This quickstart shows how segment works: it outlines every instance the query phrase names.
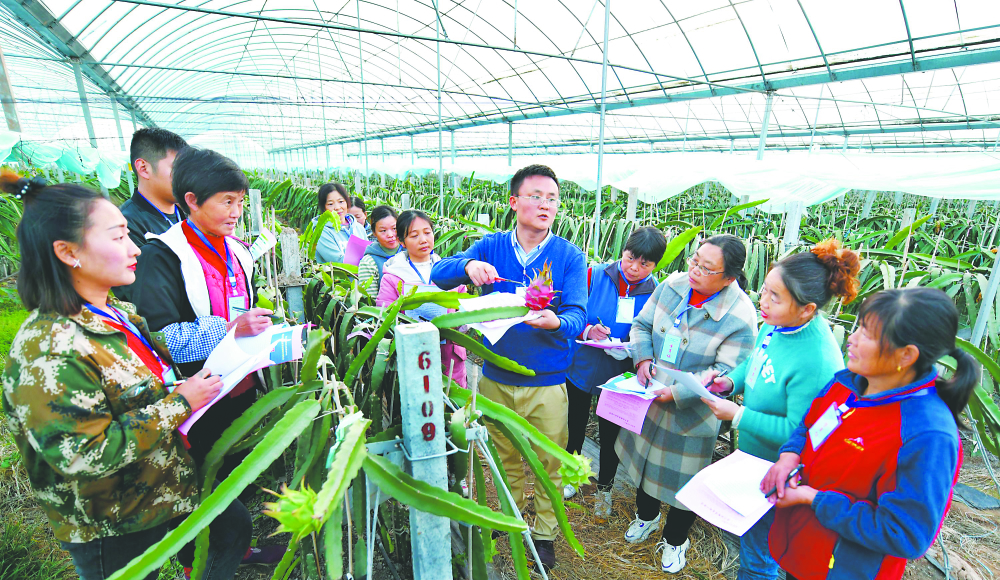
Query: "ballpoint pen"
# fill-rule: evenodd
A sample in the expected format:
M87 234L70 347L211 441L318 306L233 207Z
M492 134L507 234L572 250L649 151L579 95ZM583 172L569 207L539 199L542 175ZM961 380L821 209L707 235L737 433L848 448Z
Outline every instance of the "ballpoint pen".
M786 485L797 475L804 469L804 465L800 463L798 466L789 473L786 479ZM776 487L764 495L768 497L776 493L777 489Z

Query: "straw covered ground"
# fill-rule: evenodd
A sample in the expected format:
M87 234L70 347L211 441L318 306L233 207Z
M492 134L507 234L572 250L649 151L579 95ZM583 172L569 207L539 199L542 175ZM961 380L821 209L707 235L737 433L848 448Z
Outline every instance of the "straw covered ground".
M634 516L634 488L626 484L616 489L613 495L613 512L608 524L597 524L593 517L595 485L584 486L573 500L580 508L567 510L574 534L586 550L584 561L580 559L563 539L556 542L558 565L548 576L554 580L622 579L633 580L669 577L660 571L659 557L653 553L655 538L637 546L624 541L624 532ZM1000 510L979 511L955 500L940 533L948 552L952 578L963 580L993 580L1000 577ZM690 535L691 543L686 570L673 577L706 580L734 580L739 567L737 538L698 519ZM996 497L997 492L981 457L971 455L972 442L964 441L966 453L959 481ZM946 577L927 558L922 558L909 563L904 580L929 580ZM499 541L499 553L494 559L496 577L508 580L516 578L509 557L509 545L505 534ZM943 562L937 543L928 553L935 561ZM529 499L526 517L530 524L533 517L533 507ZM995 473L1000 465L994 458L993 464ZM495 501L495 493L490 489L491 501Z

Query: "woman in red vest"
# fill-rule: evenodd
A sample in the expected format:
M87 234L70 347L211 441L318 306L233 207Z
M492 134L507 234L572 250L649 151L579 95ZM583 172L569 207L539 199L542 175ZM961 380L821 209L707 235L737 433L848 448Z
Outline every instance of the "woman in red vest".
M761 482L761 492L777 491L769 498L778 507L769 536L770 553L789 576L802 580L819 580L840 578L890 580L901 579L907 560L921 557L936 537L948 508L961 463L962 449L958 433L959 417L979 379L979 364L955 343L959 316L951 299L939 289L911 288L883 291L865 300L858 315L858 329L849 337L847 369L837 373L812 404L803 421L780 451L780 457ZM946 355L956 361L955 375L948 379L940 376L935 363ZM801 483L788 477L802 463Z
M254 308L253 261L247 246L232 235L240 219L248 184L247 178L234 162L214 151L186 148L177 155L173 168L173 191L178 204L188 212L188 219L178 223L159 236L151 236L140 256L131 295L138 310L146 319L151 330L161 333L181 373L189 377L199 369L212 351L234 327L236 337L259 335L271 325L269 309ZM211 448L225 429L254 403L260 382L256 374L251 374L211 407L189 430L187 436L191 456L200 467ZM266 550L252 549L243 563L271 562L279 560L284 547L268 546ZM237 466L243 455L227 455L219 474L221 480Z

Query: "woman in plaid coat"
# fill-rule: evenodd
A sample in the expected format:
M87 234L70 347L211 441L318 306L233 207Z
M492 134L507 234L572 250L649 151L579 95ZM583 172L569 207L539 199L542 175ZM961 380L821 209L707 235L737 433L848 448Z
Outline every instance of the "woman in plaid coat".
M720 424L709 407L696 396L674 386L661 370L658 378L655 364L698 374L708 370L729 371L749 356L754 345L757 329L755 308L743 289L747 281L742 269L747 254L741 239L731 235L717 235L703 241L694 256L688 259L689 271L672 274L665 283L659 285L633 322L631 339L639 380L643 383L651 377L667 385L650 407L640 435L623 429L614 447L631 479L637 483L636 516L626 533L626 540L633 543L644 541L659 527L661 501L672 505L656 551L663 551L661 564L663 572L676 573L684 567L688 532L696 516L676 500L675 495L697 472L710 464Z

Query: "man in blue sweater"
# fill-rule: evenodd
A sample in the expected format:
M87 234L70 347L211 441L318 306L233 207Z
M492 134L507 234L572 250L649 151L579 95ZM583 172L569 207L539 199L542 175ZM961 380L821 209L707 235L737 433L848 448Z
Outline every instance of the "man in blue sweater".
M545 165L531 165L519 170L511 179L509 204L516 213L516 226L513 231L487 235L465 252L435 263L431 275L432 282L444 289L471 282L483 288L484 294L494 292L523 293L527 284L548 262L551 266L555 297L540 317L511 327L497 344L483 343L494 352L535 371L535 376L530 377L506 371L486 362L478 390L482 395L515 411L561 447L567 444L567 397L565 373L571 361L569 343L583 330L586 320L587 289L585 256L578 247L550 231L559 206L559 185L555 173ZM536 518L532 534L542 564L549 568L555 565L553 541L557 534L557 522L550 498L537 487L534 499ZM513 496L521 510L525 505L522 457L501 433L491 428L490 433L505 468ZM557 489L562 488L558 461L551 455L534 448Z

